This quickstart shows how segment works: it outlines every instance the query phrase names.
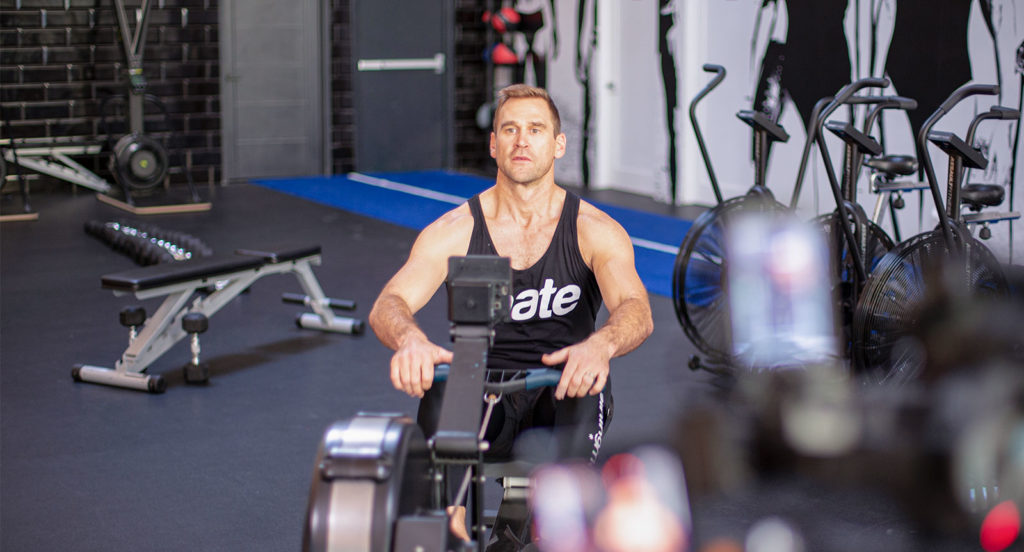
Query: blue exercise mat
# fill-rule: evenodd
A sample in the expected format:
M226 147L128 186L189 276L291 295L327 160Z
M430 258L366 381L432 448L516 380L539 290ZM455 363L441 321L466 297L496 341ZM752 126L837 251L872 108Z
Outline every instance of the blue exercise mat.
M493 179L446 171L416 171L399 173L355 173L345 176L253 180L254 184L405 227L419 230L468 198L492 185ZM596 206L610 215L626 229L634 243L637 269L642 280L651 293L671 296L671 280L677 249L693 222L591 201Z

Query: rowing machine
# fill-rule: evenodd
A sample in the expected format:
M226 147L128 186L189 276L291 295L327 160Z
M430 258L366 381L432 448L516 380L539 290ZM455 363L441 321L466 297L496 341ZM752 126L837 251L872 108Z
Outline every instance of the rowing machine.
M321 441L314 467L303 538L303 551L312 552L336 550L359 551L401 551L444 552L450 550L484 550L486 529L482 521L483 480L494 471L484 469L483 454L489 446L482 436L498 394L558 383L561 372L553 369L530 371L525 378L495 383L485 382L487 352L493 340L493 325L508 316L510 307L511 271L508 258L469 256L449 259L449 318L452 323L453 361L449 369L437 367L434 381L447 380L436 434L428 441L412 418L399 414L360 414L330 426ZM460 505L469 490L473 541L465 544L449 533L450 519L444 508L450 504ZM460 465L468 468L454 502L447 502L444 491L446 469ZM481 399L485 395L489 407L485 413Z

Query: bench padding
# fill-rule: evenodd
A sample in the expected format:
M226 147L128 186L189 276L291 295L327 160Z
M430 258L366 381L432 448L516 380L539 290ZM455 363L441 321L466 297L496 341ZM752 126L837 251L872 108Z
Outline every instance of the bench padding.
M262 258L237 255L223 255L155 265L106 275L101 278L103 288L124 291L136 292L189 281L214 278L223 275L258 268L266 263Z
M292 261L321 254L321 247L318 245L272 250L238 250L236 255L224 255L207 257L178 262L161 264L105 275L101 279L103 288L121 291L136 292L191 281L212 279L238 272L255 269L267 264L273 264Z
M282 248L273 250L237 249L236 254L254 256L263 258L265 262L273 264L290 261L321 254L321 248L318 244L298 247Z

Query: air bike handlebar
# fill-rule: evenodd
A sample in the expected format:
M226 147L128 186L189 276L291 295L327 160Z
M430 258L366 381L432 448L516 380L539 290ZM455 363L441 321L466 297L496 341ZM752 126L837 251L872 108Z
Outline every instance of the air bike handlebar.
M711 81L695 96L690 105L689 110L689 116L696 140L706 168L714 194L718 203L722 203L723 199L710 159L696 116L696 106L708 93L719 85L725 77L726 71L723 66L712 64L705 64L702 69L706 72L712 72L716 74Z
M928 150L927 138L932 127L961 101L971 96L978 95L999 95L999 85L990 85L974 84L964 86L954 91L924 123L917 134L917 146L936 208L944 238L948 247L952 252L954 245L952 233L949 227L950 217L947 210L955 207L945 205L936 178L933 165Z
M890 79L882 77L880 78L872 77L858 80L844 86L834 97L832 101L825 107L815 123L816 125L816 136L819 136L825 121L840 105L847 103L870 103L869 101L857 99L853 99L855 94L859 91L865 88L887 88L890 84Z
M502 382L484 382L484 390L490 393L503 393L557 386L562 374L560 370L548 368L528 369L524 377ZM446 381L450 371L450 365L446 364L435 365L434 376L434 381Z
M822 111L819 117L814 123L814 140L817 144L837 206L841 221L849 221L850 214L847 210L840 187L822 132L825 121L839 106L850 101L859 90L866 88L887 88L890 84L889 78L880 78L872 77L858 80L846 85L835 95L833 100ZM856 239L850 225L845 223L840 225L852 256L858 281L862 284L867 278L865 265L856 244Z
M807 134L795 183L790 203L791 209L796 209L802 189L802 185L809 159L810 149L815 142L819 131L827 118L842 104L872 104L887 100L897 96L853 96L856 92L864 88L873 87L887 87L890 81L885 78L871 78L860 80L847 85L834 96L827 96L819 99L812 110L807 126Z
M1020 120L1020 111L1002 106L992 106L989 111L981 113L975 116L970 125L964 141L969 145L973 145L978 125L985 120Z
M943 112L939 117L949 112L956 104L970 96L977 95L998 95L1000 91L999 85L979 84L975 84L962 87L954 91L940 106L936 114Z

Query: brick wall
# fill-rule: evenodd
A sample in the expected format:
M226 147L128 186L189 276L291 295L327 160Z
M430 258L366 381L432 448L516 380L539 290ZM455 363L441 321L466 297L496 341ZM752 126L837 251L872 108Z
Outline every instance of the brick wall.
M1 137L19 140L59 140L80 143L111 143L126 132L128 121L124 99L128 89L126 63L112 0L0 0L0 104L5 122L0 130ZM154 104L147 104L145 131L167 146L171 168L168 180L171 185L186 183L185 166L196 183L213 185L221 181L221 134L217 0L153 0L143 58L149 93L159 98L168 112L167 119ZM459 0L456 5L454 69L456 73L455 169L475 171L489 170L494 163L486 154L487 133L475 126L476 109L486 100L486 68L482 56L486 40L480 1ZM342 174L354 169L350 20L350 0L331 0L332 116L331 146L334 173ZM108 153L77 158L84 166L113 182L107 167ZM141 1L127 0L131 17ZM49 179L26 171L39 181Z
M354 124L352 86L352 75L353 67L352 60L350 0L332 0L331 42L332 120L331 138L332 164L334 174L343 174L354 170Z
M455 16L455 37L454 68L456 77L455 92L455 122L454 127L455 169L464 171L493 173L494 161L490 157L488 147L489 131L480 129L476 124L476 113L480 106L489 100L487 83L488 69L483 56L488 40L486 28L481 19L484 12L484 2L477 0L459 0L456 5Z
M126 62L112 0L0 0L0 101L5 121L3 136L34 141L60 140L76 143L105 143L127 133L127 88ZM157 97L168 114L164 115L156 102L146 105L145 133L164 144L169 153L169 184L184 183L188 169L194 182L213 184L220 179L220 126L217 0L155 0L151 9L143 57L143 71L148 83L147 93ZM107 166L107 153L77 159L85 166L112 182ZM129 17L133 23L139 2L128 2Z

